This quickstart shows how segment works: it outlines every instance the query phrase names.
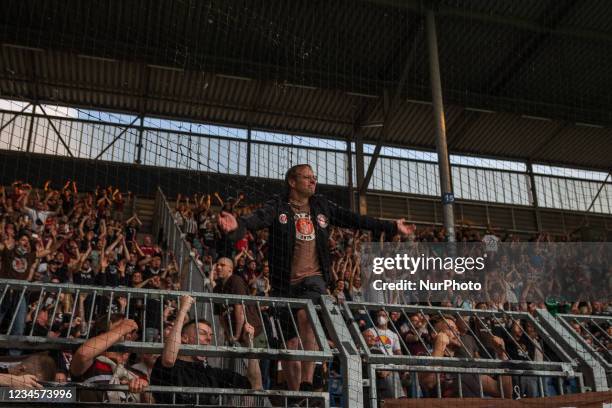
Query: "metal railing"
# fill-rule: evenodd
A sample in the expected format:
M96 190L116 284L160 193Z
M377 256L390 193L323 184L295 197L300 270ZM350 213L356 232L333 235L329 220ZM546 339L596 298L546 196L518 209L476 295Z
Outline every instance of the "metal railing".
M569 314L557 314L556 322L560 325L556 329L556 334L560 333L564 333L564 339L567 343L567 347L574 353L575 357L581 364L594 384L594 389L599 390L603 390L612 388L612 337L609 331L612 326L612 316L579 315Z
M153 229L156 238L160 237L160 231L162 236L161 238L167 249L173 252L178 263L181 275L181 288L188 291L207 292L211 290L208 278L201 269L196 260L195 255L195 251L190 245L186 239L174 216L172 209L165 196L162 190L158 187L155 200L155 207Z
M558 318L562 321L571 332L599 361L605 368L607 372L612 372L612 337L609 333L609 328L612 327L612 316L579 315L567 314L557 314Z
M104 402L104 406L150 406L143 401L151 401L151 395L155 398L155 406L224 407L249 407L253 408L278 407L290 407L293 401L298 400L302 401L302 406L318 406L329 407L329 394L324 392L298 392L279 390L256 390L229 388L219 388L187 387L148 385L145 392L137 394L130 394L127 385L102 384L89 384L69 382L70 383L45 383L46 388L62 390L74 389L75 393L71 400L76 403L91 404L92 395ZM19 406L32 403L28 401L19 402L14 399L10 399L7 393L0 389L0 401L3 406ZM108 392L112 392L112 398ZM87 390L87 394L82 393Z
M483 384L483 377L486 376L497 380L497 398L510 398L515 399L527 397L542 397L585 392L582 373L545 372L530 370L520 370L500 368L463 367L429 366L419 366L396 364L370 364L369 369L369 378L368 401L370 407L377 407L379 399L383 396L378 395L378 373L384 372L401 373L409 377L408 393L407 398L443 398L447 397L464 398L491 398L492 396L487 393ZM419 379L422 374L435 374L435 386L432 391L423 388ZM506 380L512 382L510 393L506 392L503 384L504 380L499 381L501 377L511 377ZM443 384L449 384L449 378L453 385L452 391L456 395L445 395L449 390L444 388ZM530 395L525 395L527 382L531 388L529 389ZM471 378L471 386L466 386L469 382L466 378ZM478 385L474 388L476 381Z
M141 335L139 341L126 341L114 346L111 350L153 353L159 353L163 350L165 322L164 315L168 307L176 309L180 308L180 296L189 292L147 289L102 287L68 284L53 284L12 280L1 280L0 308L6 301L15 305L34 298L31 322L36 322L40 314L46 312L52 325L46 327L45 336L35 335L35 324L22 335L10 335L18 314L14 312L8 326L0 334L0 347L34 349L71 349L90 338L95 321L104 315L110 323L112 313L123 312L126 318L135 320L139 325ZM201 321L203 316L211 316L212 344L203 346L196 335L197 345L181 345L180 354L217 357L267 358L309 361L325 361L334 358L311 300L281 298L274 298L190 292L195 301L189 315L197 322ZM231 332L234 324L232 314L227 312L234 304L243 305L244 321L249 322L247 308L252 308L262 322L261 332L266 343L266 347L246 347L236 343L230 346L224 345L224 340L227 336L218 329L219 323ZM300 341L298 350L288 349L280 324L286 324L298 334L297 324L292 313L300 309L304 309L312 326L320 351L305 350ZM62 324L63 337L51 332L61 310L62 299L71 298L72 307L69 313L62 313L68 316L69 321ZM282 316L288 316L285 321L275 318L276 331L279 335L277 342L263 323L265 316ZM125 304L124 311L119 307ZM225 319L223 323L215 320ZM148 334L151 328L154 334ZM75 333L81 334L74 338ZM157 318L152 322L152 316Z
M451 376L458 384L458 397L465 397L462 386L471 378L478 395L487 397L483 378L511 377L514 382L512 393L522 392L523 381L530 383L534 396L550 396L552 388L558 394L607 389L605 375L602 379L596 362L587 359L592 355L601 355L604 350L598 350L577 334L569 334L574 322L595 337L594 329L603 331L596 336L603 340L610 317L562 315L555 318L544 310L533 316L529 313L351 302L337 304L331 296L324 296L320 305L314 305L310 300L228 295L209 293L30 282L15 280L0 280L0 309L11 311L0 325L0 347L12 349L51 350L74 350L94 335L94 322L106 319L108 325L113 313L122 313L139 324L139 337L115 344L107 350L157 354L163 351L168 310L180 308L180 296L188 294L195 299L188 316L199 322L203 316L210 320L212 332L210 343L202 344L197 336L195 344L181 344L179 354L224 358L243 358L329 362L336 356L340 360L344 406L376 406L379 399L376 388L377 372L404 373L409 397L445 397L443 386ZM359 321L363 319L378 338L382 337L372 315L381 309L386 315L403 318L403 328L390 318L388 329L400 333L422 333L437 334L435 320L453 320L467 324L455 329L458 337L467 334L473 337L480 355L474 356L462 339L458 347L462 356L437 357L432 355L432 343L421 335L414 337L420 351L416 353L402 336L398 337L403 353L377 352L362 334ZM289 397L310 397L328 407L330 395L326 393L292 393L288 391L270 391L199 389L154 386L149 392L195 394L194 404L199 402L198 394L227 395L227 401L216 399L215 404L238 406L244 398L255 398L246 405L260 406L261 397L281 399L277 406L289 405ZM260 335L264 345L230 342L236 314L230 311L233 305L241 305L246 322L255 314L262 323ZM293 311L305 309L314 332L318 350L306 350L300 341L296 350L288 348L283 326L299 333ZM524 353L521 359L513 359L508 349L509 344L521 348L512 332L512 325L531 326L532 331L521 333L523 345L528 343L533 354ZM34 322L20 335L11 334L19 316L13 311L22 304L29 307L28 320ZM498 358L486 340L499 335L505 339L508 360ZM435 374L435 387L423 388L421 379L425 373ZM416 316L425 325L423 330L412 322ZM509 397L499 380L500 390L498 396ZM45 312L47 317L38 319Z
M549 334L536 318L527 313L519 312L494 311L388 304L344 302L344 314L355 343L359 345L369 379L368 398L372 407L376 407L376 371L403 372L412 381L413 397L443 397L441 374L453 374L461 385L462 376L472 375L479 384L480 396L484 397L482 379L484 375L493 376L505 375L514 377L535 379L539 395L549 395L544 392L546 378L555 378L559 381L574 379L578 384L577 390L584 391L581 373L576 372L578 365L566 352L562 346ZM401 335L397 335L401 348L401 354L386 349L383 344L369 345L363 335L365 326L380 344L386 335L379 331L373 317L379 311L392 318L388 319L387 329L396 333L413 334L411 344ZM439 358L432 355L433 343L426 336L438 334L432 321L445 321L458 340L457 353ZM434 391L423 392L419 383L419 373L435 373L436 386ZM492 348L492 336L502 337L506 343L507 360L498 358ZM536 334L530 335L523 329L518 340L511 332L512 325L531 324ZM522 351L519 360L516 353L508 353L508 345L516 351L525 350L518 341L527 342L534 355ZM465 335L472 338L478 355L464 343ZM466 323L460 328L448 324L449 320ZM459 385L459 397L463 396ZM499 396L503 396L501 385ZM401 321L403 327L397 327Z

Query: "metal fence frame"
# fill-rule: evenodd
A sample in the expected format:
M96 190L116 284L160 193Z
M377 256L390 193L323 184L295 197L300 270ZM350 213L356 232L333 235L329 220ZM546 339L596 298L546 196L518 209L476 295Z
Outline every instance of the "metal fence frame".
M195 250L191 248L179 226L175 218L171 207L162 190L158 186L155 199L155 205L153 231L156 238L161 238L162 243L175 254L181 275L181 288L188 291L207 292L211 290L208 279L198 265L195 258ZM159 236L161 231L162 237ZM186 275L182 273L186 271Z
M19 295L22 302L28 289L38 295L38 305L46 294L73 293L77 299L80 294L90 294L111 299L116 296L135 297L147 296L163 298L177 298L187 293L196 299L193 313L211 314L215 304L226 305L231 302L261 306L300 308L306 309L313 327L320 351L278 349L237 346L211 345L181 345L180 354L214 357L312 361L328 361L336 357L340 359L344 402L343 407L364 406L364 385L370 388L369 399L371 404L376 402L375 377L376 370L421 372L481 374L567 378L578 378L580 391L588 390L599 391L608 389L604 371L593 350L576 335L572 335L567 319L612 319L608 317L561 315L555 318L545 310L538 310L536 317L524 312L510 312L388 304L349 302L338 304L332 296L323 296L321 304L316 307L310 300L214 294L210 293L146 289L101 287L67 284L53 284L15 280L0 280L0 305L8 293ZM381 310L414 313L466 315L492 319L496 318L527 319L535 326L541 337L561 361L529 361L457 358L402 355L371 354L358 328L353 310ZM20 336L0 334L0 346L7 348L20 348L36 350L73 349L84 343L86 339L36 337L30 332ZM146 342L143 337L142 341L126 341L115 345L108 350L119 351L159 353L163 350L163 342ZM295 396L290 391L284 392L268 390L248 394L259 396ZM323 398L324 404L329 404L330 394L317 392L312 398ZM224 393L246 395L247 391L230 390ZM322 321L334 345L329 345ZM173 392L173 387L167 387L161 391ZM362 363L366 363L366 371L362 374Z
M585 328L582 322L586 321L599 322L606 322L612 325L612 316L579 315L569 314L557 314L557 322L561 325L555 329L555 335L561 332L566 334L563 336L568 344L568 346L574 353L579 362L589 371L595 390L604 390L612 388L612 360L607 360L596 350L581 337L571 326L571 322L577 321L583 329L592 335L589 330ZM602 376L607 379L607 387L605 381L601 381ZM612 351L608 350L608 354L612 357Z
M393 304L385 304L361 302L345 302L343 306L346 321L354 341L360 347L362 357L366 366L366 372L368 379L370 407L377 407L376 389L374 379L376 370L421 372L433 372L438 373L449 372L491 374L502 374L520 376L540 376L563 378L579 378L580 390L585 390L582 374L576 371L578 364L565 350L565 344L558 341L559 336L550 336L544 325L540 324L540 320L525 312L514 312L435 307ZM536 328L541 337L562 361L545 361L541 362L512 360L499 360L479 358L466 358L375 354L370 351L359 329L354 311L365 310L366 314L383 309L388 312L399 311L406 317L411 313L421 313L460 316L467 315L494 319L509 317L514 321L527 318ZM540 383L540 389L544 388Z
M136 296L161 298L162 306L164 298L178 298L182 295L188 294L196 300L193 310L197 322L199 316L211 315L214 305L227 305L231 302L264 306L295 308L305 309L311 322L320 351L316 351L244 347L240 346L202 345L181 345L180 353L186 355L199 355L213 357L268 358L291 360L316 361L325 361L333 358L333 353L327 342L323 329L311 300L281 298L274 298L191 292L117 287L118 288L65 284L56 284L2 279L0 284L4 285L0 299L0 304L8 291L13 290L20 294L20 302L23 301L27 289L33 289L37 294L40 290L39 302L45 292L62 293L75 293L75 299L81 294L91 294L97 297L109 295L111 300L118 295L124 295L129 303ZM19 347L38 350L73 348L85 342L86 339L54 338L40 337L28 335L18 336L0 333L0 346L9 347ZM157 353L163 350L163 342L145 342L144 335L141 341L126 341L108 350ZM10 333L11 324L6 333ZM130 318L129 309L126 317ZM143 328L147 327L143 321ZM214 339L218 337L213 333Z
M329 394L324 392L311 392L301 391L297 392L280 390L255 390L228 388L212 388L165 386L149 385L144 393L167 393L175 395L178 394L196 394L196 405L188 405L197 407L202 406L210 407L210 404L200 405L199 399L200 395L213 395L221 397L218 406L226 407L231 406L230 398L239 398L252 397L257 398L253 404L245 405L234 402L237 406L260 407L266 407L265 402L268 398L279 398L285 402L280 406L289 407L288 398L298 398L312 400L317 400L322 403L324 407L329 407ZM54 383L46 387L60 389L75 388L78 396L78 390L99 391L113 391L128 392L128 385L65 383ZM3 406L22 406L26 404L31 407L33 402L0 400ZM151 406L160 407L177 406L176 403L168 404L161 403L147 404L140 403L133 406ZM75 403L84 406L100 406L96 403L79 402L77 397ZM121 404L117 403L104 403L103 406L108 406L127 407L125 403ZM43 406L48 406L52 404L48 402ZM62 403L69 406L74 403ZM186 405L180 404L178 406L184 406Z

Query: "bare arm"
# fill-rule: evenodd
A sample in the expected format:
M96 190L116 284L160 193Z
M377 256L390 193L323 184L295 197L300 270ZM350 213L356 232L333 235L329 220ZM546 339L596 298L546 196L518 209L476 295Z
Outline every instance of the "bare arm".
M0 373L0 385L3 386L10 387L14 389L24 389L43 388L37 381L37 376L30 374L20 375L6 374Z
M234 304L234 313L233 311L234 319L234 339L232 340L238 341L242 336L243 328L246 322L244 309L242 304Z
M483 390L486 395L496 397L501 397L499 380L497 380L487 375L481 375ZM502 360L508 360L508 357L505 351L504 340L496 336L494 336L492 341L495 351L497 359ZM511 376L499 376L502 383L504 398L512 398L512 380Z
M112 252L117 245L121 242L122 238L123 238L121 234L119 234L119 235L111 245L106 249L105 253L108 255Z
M449 337L445 333L441 332L437 334L435 342L433 351L431 352L432 357L444 357L446 352L446 348L450 341ZM436 386L437 380L436 374L432 372L419 373L419 381L424 388L428 390L432 390Z
M85 234L84 231L84 226L85 222L89 219L89 216L84 216L79 224L78 230L79 234L79 239L83 239Z
M164 348L161 357L161 361L163 366L168 368L173 367L178 356L181 343L181 333L188 312L195 301L190 295L183 295L181 298L181 304L172 330L165 340Z
M225 205L223 200L220 196L218 192L216 192L215 191L214 196L218 201L221 206Z
M82 375L93 363L96 357L103 353L116 343L122 340L124 336L138 329L137 323L129 319L122 321L115 327L109 331L88 340L78 348L73 357L70 368L70 372L75 376Z
M138 244L136 240L134 239L133 241L134 247L138 253L139 256L141 257L145 257L145 255Z

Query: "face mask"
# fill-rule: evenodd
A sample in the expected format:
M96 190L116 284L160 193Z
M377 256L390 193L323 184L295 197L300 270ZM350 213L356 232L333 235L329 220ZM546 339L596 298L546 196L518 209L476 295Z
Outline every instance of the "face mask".
M382 316L379 316L377 320L378 324L381 326L386 325L388 321L386 317Z
M15 250L18 256L24 256L27 252L25 248L21 246L17 246Z

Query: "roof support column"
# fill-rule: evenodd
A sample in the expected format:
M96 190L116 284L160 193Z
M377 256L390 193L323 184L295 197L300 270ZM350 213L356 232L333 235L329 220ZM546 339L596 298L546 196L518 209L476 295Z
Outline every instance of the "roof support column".
M436 142L438 157L440 180L440 188L442 195L443 217L444 225L448 242L455 242L454 215L454 207L453 209L454 198L452 190L449 157L446 136L446 132L439 62L434 11L429 8L426 12L426 34L429 57L429 63L433 108L434 118L436 133Z
M346 141L347 169L346 167L347 175L347 179L349 199L349 204L351 211L356 211L355 199L354 195L353 172L353 164L351 142L352 138L348 138Z
M246 176L249 177L251 176L251 158L252 150L251 152L252 146L252 128L249 126L247 130L247 157L246 172Z
M137 148L135 163L137 164L141 164L142 162L142 151L143 145L144 123L144 114L141 114L140 117L138 129L139 129L139 134Z
M363 149L363 140L360 131L355 132L356 160L356 178L358 189L358 206L359 214L363 215L367 214L367 210L366 189L360 187L364 185L364 161L365 159Z
M538 200L534 174L532 165L531 161L527 161L527 169L529 180L530 187L529 191L531 200L530 201L534 209L535 219L538 233L542 231L541 217L540 215L539 204Z
M29 152L28 153L32 151L32 144L33 132L34 124L36 120L36 106L37 106L36 102L35 102L31 104L32 108L32 115L30 118L30 122L29 126L27 143L26 148L26 152ZM15 119L18 115L19 114L15 114ZM23 112L25 109L21 111Z

